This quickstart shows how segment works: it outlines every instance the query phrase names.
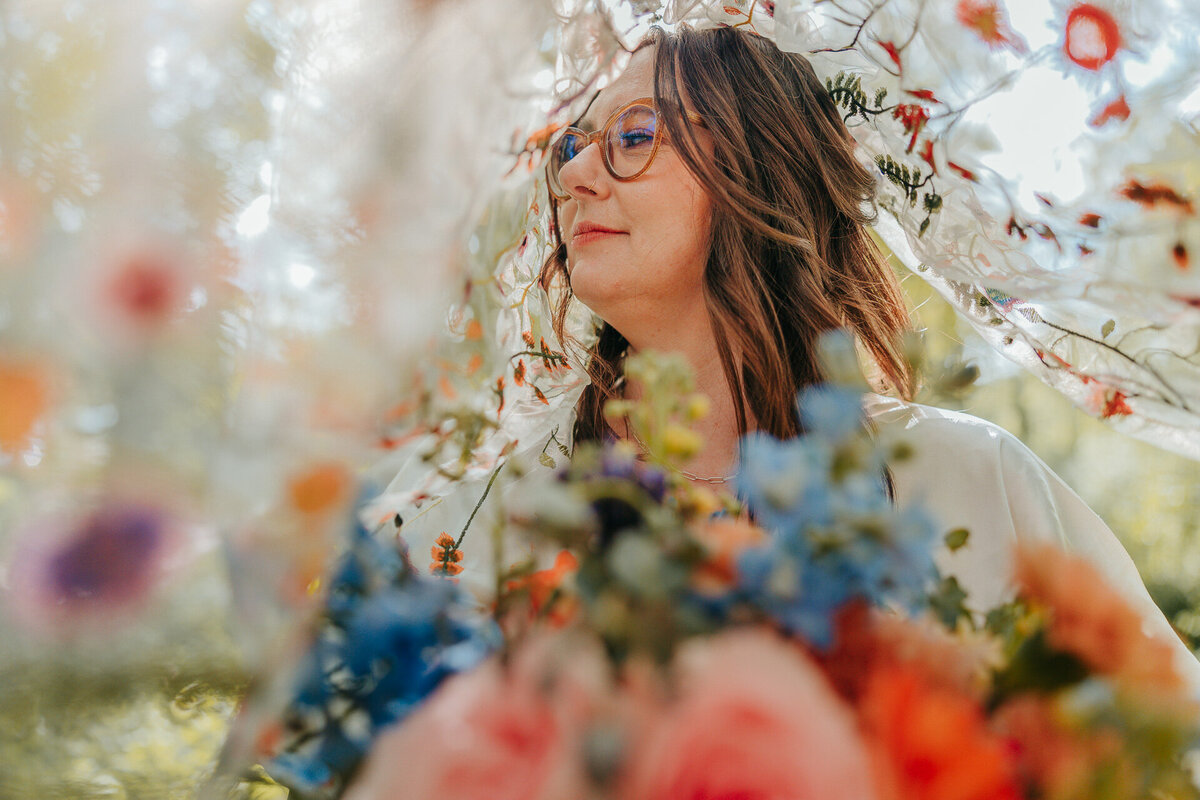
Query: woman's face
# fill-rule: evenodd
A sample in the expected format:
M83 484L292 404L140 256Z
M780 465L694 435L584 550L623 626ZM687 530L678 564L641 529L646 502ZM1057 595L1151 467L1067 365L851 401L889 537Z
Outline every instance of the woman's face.
M676 315L690 307L693 311L703 307L703 274L708 248L712 203L668 140L661 144L648 170L633 181L617 181L607 172L598 143L585 149L561 169L561 181L570 198L559 204L560 231L567 250L567 267L573 293L588 307L627 336L650 315ZM629 101L653 95L654 47L646 47L635 53L623 74L599 93L577 126L589 132L603 125L614 111ZM579 233L579 225L595 224L613 232ZM697 132L703 145L709 134L701 128Z

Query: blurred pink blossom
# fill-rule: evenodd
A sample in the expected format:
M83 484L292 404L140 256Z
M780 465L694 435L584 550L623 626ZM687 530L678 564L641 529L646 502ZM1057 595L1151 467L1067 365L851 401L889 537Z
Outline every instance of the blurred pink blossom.
M587 796L582 744L590 724L599 720L608 684L607 668L601 652L572 642L574 637L558 636L525 643L505 667L496 658L470 672L452 678L403 723L377 740L361 778L346 796L351 800L371 800L400 797L410 800L554 800Z
M725 633L686 645L676 658L680 695L674 704L665 709L643 746L637 748L622 798L633 800L663 800L667 798L752 798L756 800L855 800L875 797L868 757L858 733L851 710L841 702L819 669L797 648L764 629Z

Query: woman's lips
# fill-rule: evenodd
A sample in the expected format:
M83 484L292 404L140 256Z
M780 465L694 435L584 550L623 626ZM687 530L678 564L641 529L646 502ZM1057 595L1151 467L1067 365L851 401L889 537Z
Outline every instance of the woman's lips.
M623 234L622 232L597 229L592 229L576 234L572 239L572 245L577 247L609 237Z

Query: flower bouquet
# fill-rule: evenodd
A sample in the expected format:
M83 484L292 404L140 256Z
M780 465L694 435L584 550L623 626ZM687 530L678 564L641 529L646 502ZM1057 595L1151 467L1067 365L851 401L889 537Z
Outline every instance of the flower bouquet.
M241 734L262 766L239 785L246 796L269 796L377 798L881 798L914 799L1199 797L1183 756L1196 737L1197 706L1172 661L1171 647L1142 633L1141 619L1086 561L1048 546L1022 546L1017 553L1013 602L980 615L955 579L940 576L931 554L941 538L953 550L968 541L963 529L941 536L936 522L918 509L899 509L891 502L888 463L904 457L909 444L875 436L863 421L859 390L837 385L812 386L798 398L804 434L789 442L753 435L744 442L735 498L689 485L675 466L696 451L686 423L704 411L677 362L635 358L627 366L653 400L609 408L630 421L647 447L644 457L622 443L578 447L573 459L523 498L512 498L497 538L527 536L540 556L495 571L495 597L481 609L457 584L463 539L445 535L427 568L396 541L359 529L327 591L324 618L281 716L241 723Z

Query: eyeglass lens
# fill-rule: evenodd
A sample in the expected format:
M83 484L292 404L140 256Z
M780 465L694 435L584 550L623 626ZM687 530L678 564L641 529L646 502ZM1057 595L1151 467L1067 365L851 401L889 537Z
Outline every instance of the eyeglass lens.
M636 105L622 112L605 130L602 140L606 163L615 178L628 178L634 176L644 167L654 151L654 144L657 128L657 118L654 110L648 106ZM588 145L588 136L569 129L556 143L551 154L550 176L553 184L551 188L561 195L566 195L560 176L561 169L582 151Z

